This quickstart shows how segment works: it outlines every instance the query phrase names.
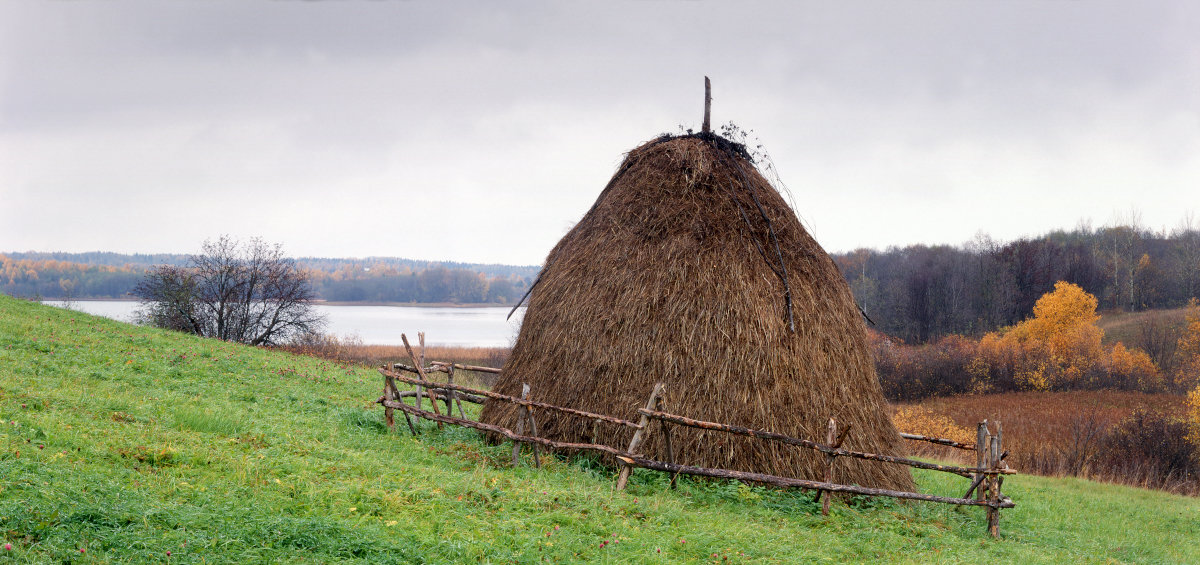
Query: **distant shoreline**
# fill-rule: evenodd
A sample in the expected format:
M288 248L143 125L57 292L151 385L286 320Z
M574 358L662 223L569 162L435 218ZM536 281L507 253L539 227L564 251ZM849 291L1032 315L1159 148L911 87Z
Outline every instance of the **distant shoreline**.
M330 301L316 300L313 304L335 306L378 306L401 307L434 308L512 308L513 304L483 303L424 303L402 302L383 302L361 301Z
M513 304L483 303L430 303L396 302L348 301L336 301L314 300L313 304L317 305L338 306L377 306L400 307L429 308L512 308ZM74 298L69 302L138 302L137 298ZM66 302L64 298L44 297L40 301L47 302Z

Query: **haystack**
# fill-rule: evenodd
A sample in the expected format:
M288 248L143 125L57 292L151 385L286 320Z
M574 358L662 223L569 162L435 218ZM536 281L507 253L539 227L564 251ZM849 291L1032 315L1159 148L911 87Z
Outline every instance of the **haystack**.
M533 400L635 420L657 381L665 383L665 410L688 417L766 430L821 441L829 418L852 426L844 447L873 453L899 454L902 440L891 422L867 346L863 318L835 263L805 230L777 191L759 174L743 146L707 132L658 138L632 150L590 210L551 251L531 293L522 328L495 390L519 396L522 383L530 383ZM823 479L825 458L818 452L722 434L675 427L672 440L680 463L812 479ZM592 422L547 414L539 418L540 435L562 441L600 443L625 448L631 430L602 425L594 438ZM840 457L836 481L883 488L912 489L908 468ZM487 403L480 419L515 430L516 410L509 404ZM655 426L640 452L661 460L666 459L662 435Z

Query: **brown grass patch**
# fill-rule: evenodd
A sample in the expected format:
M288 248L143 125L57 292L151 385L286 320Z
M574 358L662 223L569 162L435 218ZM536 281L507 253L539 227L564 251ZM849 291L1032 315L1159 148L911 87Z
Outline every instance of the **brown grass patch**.
M397 363L411 365L411 360L403 345L367 345L354 338L339 338L334 335L310 336L303 341L278 348L294 353L322 358L345 364L354 364L375 367ZM479 347L427 346L424 350L426 365L431 361L443 361L471 365L502 368L511 350L505 347ZM494 384L496 375L470 372L464 381L456 379L457 383L467 386L480 386L489 388ZM412 342L415 355L421 355L421 348Z
M893 413L900 431L920 433L942 429L974 443L976 425L982 419L1003 424L1004 448L1011 452L1007 463L1022 472L1050 476L1073 476L1193 495L1200 493L1200 482L1194 473L1196 466L1196 448L1177 435L1184 427L1185 399L1181 396L1121 391L1078 391L1074 392L1019 392L985 395L968 395L927 399L916 403L893 404ZM911 442L913 451L921 455L974 464L973 453L945 447ZM1191 465L1179 461L1180 453L1192 456ZM909 429L923 426L931 429Z

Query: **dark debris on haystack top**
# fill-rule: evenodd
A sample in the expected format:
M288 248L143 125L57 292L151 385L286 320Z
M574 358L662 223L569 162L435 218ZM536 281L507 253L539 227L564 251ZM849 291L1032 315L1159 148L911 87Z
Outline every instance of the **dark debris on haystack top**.
M784 200L755 167L745 145L707 132L661 136L632 150L587 213L552 250L530 295L520 334L494 390L519 396L522 383L529 383L535 400L634 420L657 381L666 384L666 410L685 416L821 440L829 417L852 427L844 448L882 454L901 454L902 441L891 421L868 351L863 319L834 262L802 226ZM825 456L818 452L692 429L677 429L672 440L677 462L809 479L824 478ZM909 491L914 485L906 468L859 460L839 461L836 482ZM564 417L539 421L540 436L562 441L603 443L623 448L629 432ZM488 403L480 419L509 428L515 427L515 406ZM666 456L661 434L650 433L641 451L660 460Z

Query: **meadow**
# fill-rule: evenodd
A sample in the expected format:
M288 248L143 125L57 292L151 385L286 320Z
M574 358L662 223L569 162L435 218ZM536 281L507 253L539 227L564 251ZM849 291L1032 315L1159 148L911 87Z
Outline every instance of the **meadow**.
M615 493L613 472L584 458L549 458L540 469L510 463L508 445L489 446L468 430L425 425L419 438L388 430L375 403L382 383L374 369L280 351L262 350L140 327L0 296L0 538L0 563L244 563L248 562L379 563L731 563L861 562L1200 563L1200 500L1166 493L1086 481L1017 475L1004 488L1019 505L1003 512L1000 541L988 538L981 509L854 498L834 504L831 516L821 516L809 493L769 489L740 483L683 480L678 491L666 488L666 476L637 470L627 491ZM962 479L918 472L914 475L923 492L961 496Z

